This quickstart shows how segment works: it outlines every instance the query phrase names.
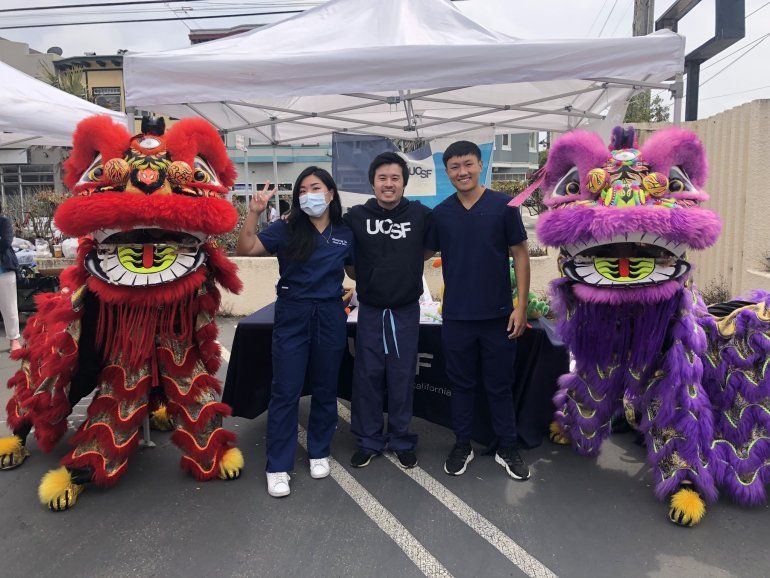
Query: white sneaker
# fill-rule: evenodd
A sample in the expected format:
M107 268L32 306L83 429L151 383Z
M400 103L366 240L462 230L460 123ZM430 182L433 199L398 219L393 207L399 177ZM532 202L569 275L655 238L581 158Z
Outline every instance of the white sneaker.
M330 467L328 458L321 458L319 459L310 459L310 469L311 477L315 479L319 479L324 478L328 476L330 472Z
M290 477L288 472L267 472L266 474L267 478L268 490L269 495L276 497L283 497L290 494Z

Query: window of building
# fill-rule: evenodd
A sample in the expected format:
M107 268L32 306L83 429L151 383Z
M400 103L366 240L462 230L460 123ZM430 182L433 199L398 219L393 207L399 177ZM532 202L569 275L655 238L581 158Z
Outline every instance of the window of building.
M529 152L537 152L538 150L538 134L540 133L532 133L530 134L529 143Z
M503 134L501 138L501 148L504 150L511 150L510 134Z
M121 111L121 91L120 87L95 87L91 89L95 104L114 111Z

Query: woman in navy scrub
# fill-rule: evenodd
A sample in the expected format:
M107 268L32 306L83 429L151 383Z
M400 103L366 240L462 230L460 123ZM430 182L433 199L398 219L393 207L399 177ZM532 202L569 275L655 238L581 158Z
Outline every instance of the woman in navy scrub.
M276 188L268 190L269 182L250 202L248 215L239 236L236 254L252 256L277 254L280 276L278 283L272 346L273 379L268 414L267 443L267 475L268 493L276 498L290 494L289 472L293 471L297 442L298 404L307 371L310 377L312 398L307 437L311 477L318 478L328 477L330 445L337 423L336 399L338 376L346 341L346 316L342 299L344 268L353 264L353 233L343 222L341 204L335 183L328 171L316 167L308 167L298 177L293 190L292 208L288 219L276 221L258 235L254 233L260 214L264 212Z

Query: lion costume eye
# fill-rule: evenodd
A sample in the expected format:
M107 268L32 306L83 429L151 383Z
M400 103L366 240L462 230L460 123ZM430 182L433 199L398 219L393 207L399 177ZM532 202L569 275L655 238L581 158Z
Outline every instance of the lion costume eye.
M675 194L679 193L683 193L696 190L695 188L684 171L680 167L674 166L670 169L668 177L669 181L668 188L670 192Z
M580 188L579 175L577 167L573 167L557 184L554 189L553 196L560 196L575 195L580 193Z
M77 184L85 184L98 182L102 180L104 173L101 154L98 154L89 167L85 170Z
M195 183L205 184L220 185L220 183L215 173L208 164L202 157L195 157L193 171L193 179Z
M580 191L580 184L574 181L570 181L566 186L565 189L567 194L578 194Z

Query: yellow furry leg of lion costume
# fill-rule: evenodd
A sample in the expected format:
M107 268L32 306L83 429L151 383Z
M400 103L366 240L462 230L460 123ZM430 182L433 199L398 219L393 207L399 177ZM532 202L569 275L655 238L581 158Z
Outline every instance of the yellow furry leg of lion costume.
M0 438L0 470L6 470L16 468L22 464L30 454L22 442L22 439L15 435Z
M77 500L78 495L83 491L84 486L74 482L71 473L63 466L45 474L38 489L38 495L42 504L46 505L53 511L64 511L74 506Z

